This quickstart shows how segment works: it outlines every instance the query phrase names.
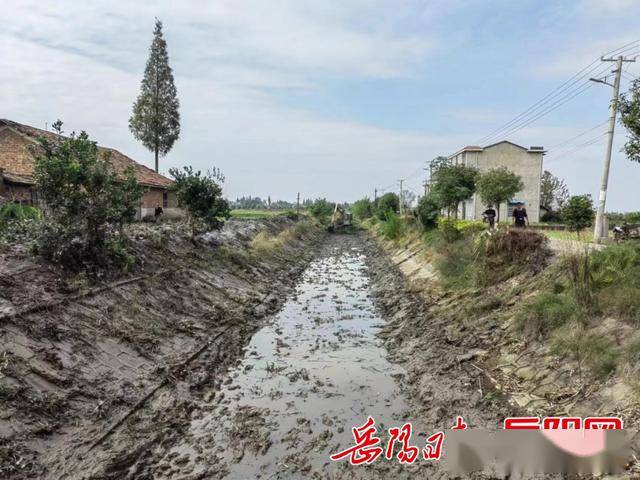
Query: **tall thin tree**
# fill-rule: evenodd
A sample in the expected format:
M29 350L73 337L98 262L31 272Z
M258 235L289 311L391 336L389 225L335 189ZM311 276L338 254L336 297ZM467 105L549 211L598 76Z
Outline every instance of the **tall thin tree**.
M162 22L156 18L154 36L141 85L140 93L133 106L133 112L129 122L129 127L135 138L155 154L155 172L159 171L159 157L167 154L172 148L180 133L179 102L167 51L167 46L162 31Z

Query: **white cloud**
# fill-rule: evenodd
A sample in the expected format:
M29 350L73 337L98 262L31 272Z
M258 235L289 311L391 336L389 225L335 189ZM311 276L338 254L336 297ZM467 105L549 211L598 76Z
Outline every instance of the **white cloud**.
M637 35L622 35L612 38L603 38L587 41L583 38L577 38L573 41L565 43L562 49L558 49L556 53L530 69L532 74L538 77L561 78L568 79L596 61L603 55L607 55L615 50L614 54L637 55L640 51L640 42ZM596 63L592 72L591 67L586 72L585 82L591 74L610 70L611 65L600 64ZM622 49L619 48L629 44L630 45Z
M404 174L452 143L462 142L460 138L439 138L420 133L403 133L346 121L327 120L305 111L284 107L254 85L281 85L313 88L277 72L262 78L256 70L226 67L213 69L213 74L202 78L176 77L182 108L182 135L172 152L161 163L165 172L169 167L190 164L204 170L214 165L221 167L228 179L227 192L232 196L250 193L293 198L298 190L305 196L342 196L347 199L355 199L375 186ZM133 139L127 128L131 105L138 91L139 75L127 72L86 56L7 36L0 36L0 102L3 106L2 115L17 121L41 127L61 117L67 131L85 129L100 143L119 149L140 161L151 164L151 155Z
M581 9L592 15L597 15L605 13L612 14L610 13L621 14L626 13L638 6L638 2L635 0L583 0Z
M374 1L343 2L336 0L317 2L309 0L284 0L276 1L246 0L239 2L233 0L173 2L169 1L119 3L116 9L112 0L80 3L69 0L52 3L35 0L14 1L12 7L0 10L0 20L14 34L40 41L57 48L77 50L107 61L131 65L127 59L140 57L144 50L132 50L132 46L147 48L154 15L164 20L171 48L180 45L180 63L191 62L190 67L198 69L196 62L239 63L273 67L283 70L309 69L313 72L388 77L406 74L412 65L421 60L430 48L431 42L425 35L409 36L389 26L372 28L358 27L354 19L365 10L369 14L390 10L390 5Z

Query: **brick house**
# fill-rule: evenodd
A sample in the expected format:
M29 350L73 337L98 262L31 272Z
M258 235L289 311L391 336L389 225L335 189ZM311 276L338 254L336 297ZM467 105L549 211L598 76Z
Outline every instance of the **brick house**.
M24 204L34 205L38 204L37 192L34 187L33 171L34 167L34 160L28 146L36 144L37 138L43 136L55 139L57 134L0 118L0 201L17 201ZM100 154L109 153L111 163L118 174L122 174L128 166L132 166L139 183L148 189L142 198L138 218L143 218L148 215L153 215L156 206L161 205L167 217L181 217L181 211L177 207L177 199L174 191L172 191L173 181L149 168L138 163L129 157L114 149L98 146Z

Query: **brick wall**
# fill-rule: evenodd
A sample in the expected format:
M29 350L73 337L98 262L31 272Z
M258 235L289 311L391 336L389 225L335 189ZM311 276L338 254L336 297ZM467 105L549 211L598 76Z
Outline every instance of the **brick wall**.
M32 172L32 167L33 161L30 153L26 147L31 143L22 136L10 129L9 128L0 129L0 166L7 172L30 175Z
M32 191L31 187L19 185L7 184L5 182L4 187L2 194L5 200L10 201L17 201L20 203L31 205L32 203Z

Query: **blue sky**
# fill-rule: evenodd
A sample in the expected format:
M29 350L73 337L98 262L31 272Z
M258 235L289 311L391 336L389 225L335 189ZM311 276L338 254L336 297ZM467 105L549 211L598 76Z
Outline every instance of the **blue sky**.
M227 196L252 195L293 200L298 190L304 198L321 196L346 201L373 194L373 188L393 187L398 178L407 177L408 187L419 192L423 178L421 168L432 157L453 152L484 137L539 100L600 55L640 38L640 2L633 0L513 1L483 0L444 1L302 0L148 2L7 0L0 14L0 116L40 127L60 117L68 130L84 130L101 143L118 149L149 166L153 156L134 140L126 127L145 64L155 15L163 21L181 104L182 134L173 151L161 161L161 170L189 164L204 170L217 165L225 174ZM520 144L553 147L606 120L610 88L596 84L562 106L506 138ZM597 193L605 138L577 150L571 148L604 132L604 126L566 145L564 150L550 148L545 167L566 180L572 193ZM640 166L627 161L619 151L625 134L618 126L608 205L610 210L640 210ZM631 64L623 84L624 89L632 75L640 75L640 66ZM639 44L626 53L640 52Z

